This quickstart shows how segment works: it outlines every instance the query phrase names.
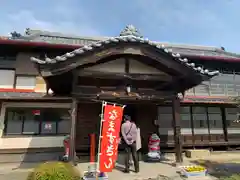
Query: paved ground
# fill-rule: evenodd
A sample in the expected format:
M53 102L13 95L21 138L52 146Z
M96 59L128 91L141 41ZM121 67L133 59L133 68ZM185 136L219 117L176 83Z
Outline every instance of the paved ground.
M122 172L124 166L117 164L117 168L112 171L114 172L109 173L109 179L120 180L124 179L125 180L142 179L155 178L160 174L163 176L174 178L178 178L180 176L176 173L175 168L172 167L172 166L164 164L149 164L141 162L140 165L140 173L135 174L137 173L131 172L130 174L126 174ZM82 163L78 165L79 169L83 170L87 170L87 168L89 164L87 163Z
M13 173L6 174L2 175L4 174L0 175L0 179L3 180L26 180L27 178L28 172L11 172Z
M175 167L171 166L174 161L174 157L173 155L169 155L166 157L168 160L161 163L147 163L141 162L140 165L140 173L137 174L133 172L129 174L125 174L121 171L123 167L121 162L117 163L117 168L111 173L109 173L109 179L120 180L124 179L125 180L147 179L151 178L156 179L156 177L160 175L161 176L159 180L163 179L174 180L178 180L182 179L178 173L179 169ZM30 163L20 164L14 163L10 163L12 164L0 164L0 180L26 180L28 173L38 164ZM220 160L221 160L225 162L228 161L239 160L238 163L240 162L240 153L236 154L226 153L222 153L224 154L218 154L212 155L205 160L215 161ZM89 163L85 162L81 162L83 163L79 163L78 168L82 171L87 170ZM184 159L184 165L193 164L191 163L195 160ZM209 176L205 178L188 178L192 180L200 179L202 180L206 179L217 179Z
M8 164L0 164L0 180L26 180L28 175L32 168L33 168L38 164L32 163L21 164L17 163L10 163Z
M150 178L160 180L166 179L169 180L181 180L183 179L178 172L180 171L180 169L176 167L173 166L175 158L173 155L168 155L170 156L166 156L165 160L160 163L152 163L140 162L140 172L136 174L136 173L133 172L134 168L130 169L133 171L129 174L126 174L122 172L123 168L124 168L123 163L123 159L119 158L117 165L116 163L116 167L112 172L108 174L110 180L112 179L117 180L123 180L121 179L128 180L142 180L146 179L147 180ZM89 163L79 163L78 168L82 171L87 170L89 165ZM191 178L187 178L190 180L197 180L195 179L207 180L214 179L214 178L207 177L195 178L197 177ZM159 177L159 179L156 178Z

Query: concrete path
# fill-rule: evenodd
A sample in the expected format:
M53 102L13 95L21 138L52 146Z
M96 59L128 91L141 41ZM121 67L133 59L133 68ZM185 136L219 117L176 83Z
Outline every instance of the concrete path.
M122 165L118 164L116 165L116 169L113 170L113 172L109 173L108 174L110 180L112 179L117 180L123 180L121 179L127 180L142 179L155 178L159 175L161 175L167 177L171 177L171 179L176 179L180 176L176 173L176 168L173 167L169 165L160 163L156 164L140 162L140 171L139 173L135 173L131 171L130 174L123 173L122 171L124 167ZM78 166L79 170L80 168L80 171L84 171L88 169L89 163L82 163L78 164Z
M117 168L112 172L108 174L110 180L123 180L121 179L128 180L144 180L151 178L156 179L159 175L161 176L158 180L164 179L173 180L180 180L182 179L178 173L179 169L171 165L175 161L174 154L169 154L165 156L168 160L161 163L150 163L140 162L140 173L136 173L132 172L130 174L126 174L121 171L123 168L121 161L117 164ZM37 163L21 163L23 164L15 163L11 163L9 164L0 164L0 180L26 180L28 174L35 166L36 168ZM224 153L219 153L217 154L213 154L206 159L211 160L220 160L226 161L230 159L240 159L240 154ZM83 172L88 169L89 163L86 162L89 158L87 158L86 161L78 164L79 170ZM208 177L199 177L201 178L196 177L188 178L190 180L195 180L199 179L204 180L217 179L212 177L206 176ZM193 159L188 159L184 158L184 165L189 165Z
M26 180L28 175L28 172L10 172L12 173L5 174L1 174L0 176L0 180Z
M0 164L0 180L26 180L29 173L37 164L38 163L3 163L5 164Z
M118 164L117 164L115 169L110 173L108 173L109 179L112 180L123 180L121 179L128 180L148 180L152 178L154 180L184 180L182 179L189 180L212 180L215 178L209 176L203 177L198 177L184 178L179 175L179 168L173 166L167 162L159 163L150 163L140 162L140 172L138 173L134 173L133 170L134 170L132 167L130 174L123 173L122 171L124 167L122 165ZM78 166L79 170L83 172L84 171L88 169L89 163L79 163Z
M108 174L110 180L142 180L151 178L156 179L160 174L161 176L158 180L164 179L171 180L182 180L182 179L177 172L178 169L166 163L156 163L156 164L140 162L140 173L135 174L137 173L131 172L130 174L126 174L122 172L123 166L119 164L117 164L117 169L113 170L113 172ZM29 173L37 164L31 163L26 163L22 164L16 163L12 163L10 164L0 164L0 180L26 180L27 177ZM79 163L78 166L79 170L82 171L87 170L89 163ZM195 180L199 179L204 180L209 180L212 178L207 177L205 178L189 178L189 180Z

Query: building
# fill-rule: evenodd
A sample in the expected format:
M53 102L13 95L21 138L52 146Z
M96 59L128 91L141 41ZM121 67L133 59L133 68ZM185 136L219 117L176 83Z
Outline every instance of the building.
M101 100L107 100L128 105L126 111L132 115L141 129L144 147L147 147L147 143L150 133L156 132L160 134L162 148L171 148L175 147L181 151L182 147L238 146L240 141L238 117L238 111L229 97L238 96L240 92L240 83L239 68L240 56L226 51L222 48L172 44L155 42L144 39L133 26L127 26L118 37L113 38L106 37L96 38L77 37L42 31L27 29L25 35L14 32L11 39L5 38L0 39L0 85L1 111L0 128L1 126L0 153L5 156L0 161L23 161L53 158L52 154L61 151L63 137L67 134L71 135L72 147L79 151L89 151L89 134L99 132L99 115L101 111ZM176 98L177 93L181 93L184 99ZM40 156L36 156L35 152L39 152ZM28 152L27 156L21 155ZM10 153L11 157L6 155Z

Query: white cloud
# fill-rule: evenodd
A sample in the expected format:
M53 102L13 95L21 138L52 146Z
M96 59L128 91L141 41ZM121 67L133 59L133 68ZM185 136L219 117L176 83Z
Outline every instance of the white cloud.
M80 23L76 23L74 20L73 16L75 15L75 9L71 7L63 6L64 4L60 5L58 4L55 8L50 11L54 14L50 14L49 15L49 16L54 15L58 17L57 19L51 20L45 20L35 14L34 11L28 10L20 10L16 12L10 14L6 14L5 17L0 18L2 27L1 26L0 33L2 35L6 35L13 31L17 31L22 33L26 28L36 29L56 32L60 32L70 34L84 35L95 36L101 34L95 29L97 28L92 27L91 22L88 18L87 20L87 14L82 13L81 16Z

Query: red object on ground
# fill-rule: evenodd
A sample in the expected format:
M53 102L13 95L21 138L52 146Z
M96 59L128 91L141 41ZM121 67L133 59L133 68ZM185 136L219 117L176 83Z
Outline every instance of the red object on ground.
M153 138L153 134L152 136L150 136L148 145L149 151L149 152L152 151L160 151L160 145L159 147L160 142L160 138Z
M64 139L64 143L65 155L67 155L68 157L70 150L70 145L69 138L65 138L67 139Z
M111 172L115 165L117 158L118 149L119 139L120 128L122 119L123 111L123 107L115 105L105 105L104 108L104 115L102 124L101 145L101 149L100 153L101 153L99 161L99 167L100 172Z

